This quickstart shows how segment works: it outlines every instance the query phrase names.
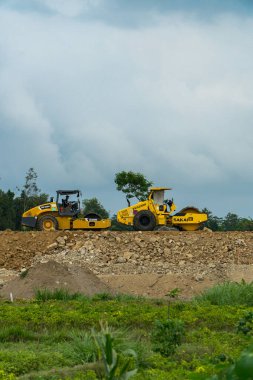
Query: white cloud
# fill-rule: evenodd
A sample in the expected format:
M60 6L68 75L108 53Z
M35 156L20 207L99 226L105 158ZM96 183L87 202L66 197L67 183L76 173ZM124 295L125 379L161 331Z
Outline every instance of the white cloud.
M246 184L253 182L249 172L249 164L253 159L253 135L252 130L253 108L253 52L251 38L253 31L253 21L227 16L208 24L173 14L161 17L157 25L138 29L123 29L96 22L83 22L72 19L94 4L89 1L55 1L46 2L53 9L57 10L58 16L0 10L0 132L2 136L2 156L15 147L8 164L1 159L0 168L2 178L12 186L30 166L35 166L45 190L55 187L81 187L95 190L103 187L113 193L113 174L120 170L133 170L140 171L161 185L184 186L191 189L195 185L207 192L203 202L208 202L212 197L210 185L222 188L228 186L229 192L235 177ZM113 196L107 195L107 201L113 210ZM230 207L223 202L223 210Z

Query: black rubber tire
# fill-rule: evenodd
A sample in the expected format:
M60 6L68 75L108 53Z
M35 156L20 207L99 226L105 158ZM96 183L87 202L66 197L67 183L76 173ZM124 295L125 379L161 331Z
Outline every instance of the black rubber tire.
M58 230L58 226L59 227L57 219L54 216L50 215L45 215L38 220L37 225L38 230L43 231L51 231ZM46 228L47 221L49 226L50 227Z
M134 217L133 224L134 229L138 231L153 231L156 226L156 220L154 215L151 211L147 210L141 210L143 211L139 211Z
M85 217L83 218L87 219L91 219L99 221L102 219L101 216L95 213L89 213L83 216Z

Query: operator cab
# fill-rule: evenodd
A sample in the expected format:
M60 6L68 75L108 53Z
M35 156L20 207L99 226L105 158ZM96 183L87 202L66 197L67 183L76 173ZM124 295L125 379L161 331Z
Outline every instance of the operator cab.
M151 188L150 191L149 198L153 200L154 204L158 206L159 211L167 212L169 213L175 210L176 209L175 206L173 202L173 197L172 200L165 199L165 191L167 190L171 190L171 188L157 187L153 187L155 188ZM167 207L168 205L170 210L167 209Z
M80 190L57 190L57 197L56 201L58 209L59 215L62 216L68 216L77 217L80 212L80 200L81 194Z

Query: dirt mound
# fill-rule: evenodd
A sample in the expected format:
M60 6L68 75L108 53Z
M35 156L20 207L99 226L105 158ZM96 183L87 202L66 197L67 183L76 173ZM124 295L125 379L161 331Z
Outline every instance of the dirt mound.
M101 278L117 291L136 294L145 294L156 297L164 295L174 288L178 287L183 289L185 295L189 296L215 283L231 280L239 281L243 278L247 281L253 281L253 232L213 232L208 231L185 232L171 231L138 232L100 231L67 231L45 232L36 231L24 232L5 231L0 233L0 285L10 280L23 269L35 266L39 263L53 260L70 268L77 267L90 271Z
M0 291L0 296L4 298L10 298L10 293L12 293L14 299L25 299L34 297L34 292L38 289L47 289L51 290L60 289L65 289L73 294L78 292L87 295L93 295L97 293L110 292L110 288L105 284L95 275L89 270L80 267L63 265L52 260L45 263L40 263L29 269L25 276L20 276L8 282Z

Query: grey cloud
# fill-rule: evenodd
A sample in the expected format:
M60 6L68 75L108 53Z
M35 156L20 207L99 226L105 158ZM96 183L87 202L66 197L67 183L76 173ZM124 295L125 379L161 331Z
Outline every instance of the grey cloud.
M249 191L253 181L249 173L249 162L253 160L252 107L253 98L252 43L253 22L251 18L246 20L233 16L219 16L213 24L207 24L175 14L161 16L156 24L142 29L124 29L98 22L85 23L72 17L67 22L63 13L56 15L22 13L1 9L0 14L0 109L1 157L8 157L8 163L3 158L0 163L0 175L5 183L12 188L23 180L25 171L32 165L38 172L42 189L51 192L58 187L79 187L87 191L87 196L97 195L112 212L124 205L124 198L117 194L112 182L115 172L122 170L141 171L158 185L168 185L174 188L175 201L182 207L188 202L200 207L208 206L220 215L231 210L232 205L239 214L247 214ZM238 194L243 194L243 200L239 202Z
M84 21L97 20L111 25L115 25L123 27L137 27L146 26L159 23L159 16L166 15L174 13L187 14L188 17L199 18L206 21L209 20L213 21L214 17L220 14L235 14L245 16L252 14L253 8L253 4L251 0L233 0L229 1L211 0L115 0L22 0L22 3L18 0L2 0L2 6L24 12L28 11L53 15L57 14L69 18L77 18Z

